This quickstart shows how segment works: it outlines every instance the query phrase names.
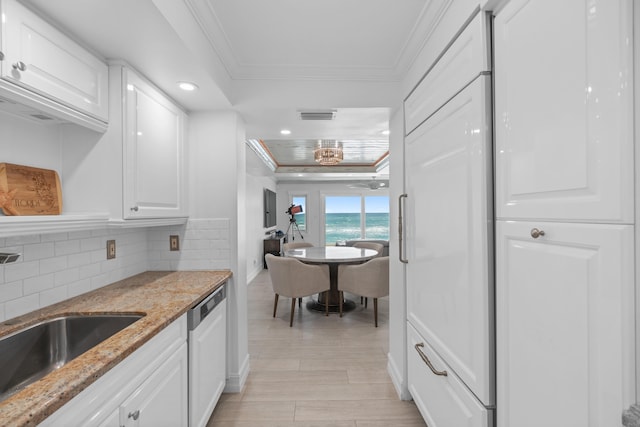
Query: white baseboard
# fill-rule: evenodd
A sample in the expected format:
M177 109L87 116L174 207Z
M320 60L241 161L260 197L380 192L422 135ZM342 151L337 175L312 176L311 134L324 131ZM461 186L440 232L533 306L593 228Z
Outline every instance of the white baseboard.
M247 355L238 373L236 374L230 374L229 378L227 378L225 387L223 393L240 393L244 387L245 384L250 371L250 359L249 355Z
M388 359L387 370L392 380L392 382L400 399L403 400L412 400L412 397L408 389L408 386L405 378L398 366L393 359L389 352Z

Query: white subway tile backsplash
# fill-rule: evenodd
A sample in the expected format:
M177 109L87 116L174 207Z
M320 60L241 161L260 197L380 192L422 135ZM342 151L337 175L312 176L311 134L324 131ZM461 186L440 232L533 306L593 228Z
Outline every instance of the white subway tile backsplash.
M84 279L99 275L101 272L101 267L100 263L93 263L89 264L83 265L79 267L79 277L80 279Z
M36 276L39 274L39 261L31 261L27 262L18 262L11 264L5 265L5 280L8 282L14 281Z
M106 239L103 237L89 237L91 238L80 239L80 251L91 251L99 249L104 249L106 252Z
M46 274L64 270L64 269L68 268L67 256L52 257L54 258L44 259L39 261L40 269L40 274Z
M28 244L40 243L40 235L28 235L24 236L6 237L5 246L19 246L23 245Z
M74 239L73 240L59 241L55 242L55 256L59 256L72 254L80 252L80 240Z
M80 279L79 268L75 267L73 268L69 268L65 270L58 272L54 273L54 286L59 287L78 280Z
M62 233L55 233L45 234L41 235L41 241L44 242L52 242L68 240L69 238L69 234L65 232L60 232Z
M199 219L188 221L187 225L133 229L97 229L84 231L4 238L0 238L0 252L20 252L25 255L16 263L0 266L0 321L14 317L109 284L148 270L160 271L186 269L200 270L229 268L229 238L229 221L225 219ZM106 241L110 239L116 239L116 259L106 261ZM169 251L169 235L180 235L181 251Z
M68 289L66 285L41 292L40 295L40 307L51 305L64 300L68 298Z
M87 278L83 279L73 283L70 283L67 288L68 288L68 297L70 298L91 291L91 279Z
M6 320L35 310L40 308L39 301L40 299L39 294L34 294L22 297L5 303L5 308Z
M26 279L23 282L23 295L29 295L39 293L54 287L54 273L50 274L42 275Z
M15 281L17 282L5 283L0 286L0 303L4 303L4 302L16 299L23 296L23 281Z
M54 244L50 242L45 243L29 244L23 246L22 253L24 261L30 261L37 260L54 256Z
M84 266L91 263L91 254L84 252L79 253L71 254L67 257L68 262L68 267L75 267Z

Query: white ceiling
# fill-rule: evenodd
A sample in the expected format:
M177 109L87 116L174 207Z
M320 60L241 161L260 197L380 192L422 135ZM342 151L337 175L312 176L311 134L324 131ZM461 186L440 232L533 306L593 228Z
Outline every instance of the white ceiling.
M400 82L428 34L423 21L424 12L430 3L422 0L60 0L22 0L28 5L50 17L63 29L105 59L123 59L144 74L189 111L234 108L246 122L247 138L286 142L325 139L380 141L389 140L381 132L387 129L390 110L400 104ZM328 122L302 122L296 118L299 109L339 109L347 119ZM200 88L196 93L185 93L176 88L176 82L182 80L194 81ZM285 138L279 133L282 128L291 129L291 134Z

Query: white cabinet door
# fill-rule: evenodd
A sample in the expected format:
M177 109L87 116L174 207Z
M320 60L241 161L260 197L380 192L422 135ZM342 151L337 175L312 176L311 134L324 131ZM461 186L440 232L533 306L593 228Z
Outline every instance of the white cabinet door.
M102 422L100 423L98 427L120 427L119 419L120 417L120 413L119 408L115 410L109 416L109 417Z
M553 427L620 426L621 412L634 402L634 340L633 227L622 225L597 225L533 222L499 222L497 228L496 322L497 326L497 413L498 427ZM545 234L534 239L531 233L535 227Z
M127 427L188 427L188 363L187 344L185 343L138 388L124 403L120 408L120 424Z
M189 363L194 379L189 386L189 399L190 413L193 418L189 421L190 427L205 427L226 384L226 301L224 301L215 308L215 312L209 315L197 328L197 339L191 333L190 340L191 350L189 354Z
M129 69L123 68L123 83L125 88L124 161L124 196L123 215L124 219L175 217L185 216L183 152L185 113L149 83Z
M589 0L512 0L496 15L494 28L496 144L496 216L500 219L539 219L627 223L633 220L633 192L632 51L631 1Z
M2 51L6 57L0 63L2 78L83 112L106 122L108 121L108 66L38 16L14 0L2 0Z
M405 139L406 158L405 167L407 196L406 203L407 292L407 319L451 367L484 405L494 404L493 335L492 206L490 109L488 105L491 77L480 76Z

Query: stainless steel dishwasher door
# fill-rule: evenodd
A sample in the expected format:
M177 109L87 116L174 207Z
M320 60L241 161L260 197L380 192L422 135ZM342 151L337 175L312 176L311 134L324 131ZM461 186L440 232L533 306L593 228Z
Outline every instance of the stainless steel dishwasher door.
M189 427L205 427L226 384L226 284L219 288L188 312L188 322L189 332L188 336L189 366Z

